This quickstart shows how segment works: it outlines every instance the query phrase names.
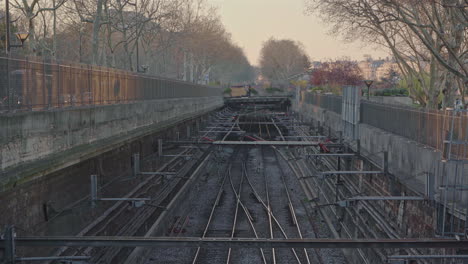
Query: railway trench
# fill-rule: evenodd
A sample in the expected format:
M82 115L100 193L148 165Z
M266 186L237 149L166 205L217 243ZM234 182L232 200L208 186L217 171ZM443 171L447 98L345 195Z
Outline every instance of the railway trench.
M98 194L102 197L146 198L145 203L99 201L97 208L89 208L90 199L86 196L75 202L69 209L50 215L42 233L47 235L53 229L56 235L67 219L82 216L80 225L75 227L73 235L82 236L127 236L180 238L184 237L215 238L257 238L280 239L333 238L377 238L381 235L364 225L382 216L377 208L368 202L362 203L372 215L361 215L362 207L341 208L334 203L354 195L362 189L357 184L370 184L358 179L333 176L322 180L317 177L321 171L350 169L357 169L357 163L345 158L330 157L310 158L316 154L324 154L319 142L327 143L332 152L340 153L346 150L337 136L318 134L322 129L311 130L309 125L285 111L266 109L225 107L204 117L202 122L195 120L150 137L153 143L156 138L163 138L163 145L148 145L143 141L133 143L124 156L121 149L115 152L122 155L120 161L127 159L120 177L104 183ZM310 263L326 264L357 263L385 263L386 256L396 251L386 249L290 248L175 248L64 247L42 251L55 256L88 256L90 263L154 264L159 263ZM141 156L141 172L156 172L163 173L131 175L137 163L131 154L139 147ZM38 253L20 247L18 252L25 255ZM406 253L417 254L422 252L415 249L406 249ZM17 233L24 234L29 230L21 228ZM380 224L384 225L386 220L380 219ZM392 238L392 234L388 232L385 236ZM97 170L103 171L98 162ZM180 136L185 129L186 137Z

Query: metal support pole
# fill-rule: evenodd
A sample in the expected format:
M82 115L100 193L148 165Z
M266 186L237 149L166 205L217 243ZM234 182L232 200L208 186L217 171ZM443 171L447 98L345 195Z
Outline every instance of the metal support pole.
M358 139L356 140L357 148L357 149L356 153L359 157L361 153L360 154L361 150L361 148L360 139Z
M158 139L158 153L159 157L162 157L163 155L163 141L162 139Z
M141 171L140 166L140 157L139 153L135 153L134 155L133 153L133 176L136 177L140 174Z
M382 166L384 174L387 175L388 175L388 151L383 151L383 162Z
M138 26L135 26L136 40L136 71L139 72L140 72L139 54L139 39ZM137 21L139 17L138 17L137 0L135 0L135 17Z
M339 174L337 174L337 178L335 186L336 187L335 192L335 201L338 201L339 197L338 196L338 189L341 184L341 175ZM339 156L337 159L337 170L340 171L341 169L341 159Z
M98 190L97 175L91 175L90 180L91 178L91 207L94 208L96 207L96 202L98 198Z
M4 235L5 242L4 243L4 256L3 256L5 264L15 264L16 262L16 251L15 238L15 234L14 227L12 226L7 226Z
M180 132L177 131L176 134L177 141L180 141Z
M59 256L55 257L20 257L16 258L17 261L22 262L42 261L64 261L59 263L71 263L69 264L78 263L82 263L82 261L86 261L92 258L88 256ZM74 262L77 261L79 262Z
M187 126L187 138L190 138L191 136L191 127L189 126Z
M5 0L5 24L6 30L5 41L5 45L7 57L9 57L10 51L10 19L9 4L9 0Z
M434 195L435 189L434 191L435 183L435 177L434 173L428 173L430 172L426 173L426 180L425 193L426 197L430 200L434 200Z

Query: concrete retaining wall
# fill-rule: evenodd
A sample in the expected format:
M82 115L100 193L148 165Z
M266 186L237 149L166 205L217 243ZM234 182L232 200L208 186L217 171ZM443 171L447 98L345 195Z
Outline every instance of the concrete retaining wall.
M223 102L222 97L185 98L145 101L135 103L48 111L19 113L0 116L0 191L32 179L52 172L112 149L116 144L146 135L157 130L206 113L222 106Z
M358 194L364 196L421 196L425 194L426 180L426 172L434 173L441 163L441 153L431 148L418 143L365 124L359 124L360 150L361 155L351 160L350 167L354 170L368 170L373 171L382 169L383 151L388 151L389 167L389 175L380 174L367 176L359 175L353 175L342 177L343 185L336 185L332 182L320 183L323 190L321 200L325 196L331 202L337 197L352 197ZM437 207L433 201L361 201L355 206L336 209L341 216L340 221L346 228L339 228L339 232L342 238L415 238L434 237L437 231ZM323 134L328 134L328 127L333 134L343 130L343 122L340 114L309 104L295 105L296 110L304 120L315 124L319 122L322 127ZM385 250L367 249L360 250L346 250L347 261L351 264L363 263L364 258L370 263L384 263L387 254L392 254ZM421 249L417 251L412 249L404 254L429 254L427 250ZM356 142L347 142L354 151L358 150ZM314 187L319 188L318 183Z
M364 156L379 165L382 164L383 155L382 151L388 151L389 155L389 172L398 177L400 181L413 191L423 194L425 190L426 177L425 173L429 172L433 174L439 165L443 155L438 151L432 148L400 136L385 131L365 124L359 124L359 132L361 144L361 151ZM343 122L340 115L334 112L323 109L313 105L304 103L296 107L296 111L307 120L315 122L320 122L320 125L329 128L333 131L343 131Z

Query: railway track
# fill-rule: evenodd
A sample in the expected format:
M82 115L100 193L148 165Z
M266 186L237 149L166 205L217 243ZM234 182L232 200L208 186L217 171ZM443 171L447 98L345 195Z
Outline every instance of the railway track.
M142 208L133 210L130 204L124 201L118 201L93 222L84 228L78 235L79 236L119 235L132 236L143 235L147 224L154 221L163 211L174 195L174 192L179 189L186 179L177 175L168 180L163 182L163 176L149 176L140 183L124 197L151 197L151 201ZM119 263L119 260L124 259L131 251L127 248L98 248L88 247L74 248L62 247L57 251L56 255L70 256L83 255L87 255L91 256L90 263ZM185 149L180 152L167 163L162 166L158 171L167 171L178 172L178 175L183 175L186 171L183 166L186 162L184 156L190 154L195 154L193 149Z
M85 228L79 235L84 236L109 235L110 229L118 230L111 235L132 236L148 236L148 226L165 224L164 235L171 237L188 236L236 238L297 238L316 237L315 230L309 226L306 211L296 190L300 190L301 180L293 175L306 174L306 169L290 160L295 154L287 150L283 153L279 149L269 146L252 147L248 146L239 146L233 147L225 146L212 151L211 164L217 168L215 174L198 177L187 186L185 177L175 177L163 184L159 184L160 178L155 176L149 177L127 195L127 197L147 197L151 193L157 193L152 199L150 206L132 211L127 203L118 202L97 220ZM320 264L324 263L319 249L312 250L302 249L208 249L198 248L196 249L163 249L150 253L149 263L281 263ZM129 248L63 248L58 252L62 255L88 255L92 257L90 263L132 263L132 259L142 252ZM219 134L220 127L212 128L199 137L206 137L226 139L235 126L239 129L239 120L231 117L243 115L229 110L217 115L218 122L224 124L224 133ZM285 139L276 123L273 129L266 124L274 120L267 114L256 128L259 134L253 134L250 140L262 140L260 133L271 141L279 132L279 138ZM177 215L165 213L165 207L171 204L176 191L190 187L188 206L182 206ZM171 168L179 171L178 175L186 175L194 165L180 168L184 161L182 157L197 149L191 148L181 152L160 170L166 171ZM126 217L125 223L117 228L111 224ZM158 221L165 217L171 217L172 221ZM198 158L208 155L197 152ZM155 190L156 185L160 186Z
M231 162L227 164L225 172L218 190L216 198L212 204L211 211L201 237L248 237L257 238L261 237L276 238L299 238L303 237L293 201L289 192L283 169L279 164L279 159L272 148L265 148L249 149L245 147L239 147L230 158ZM252 250L248 249L224 250L198 248L191 259L191 264L200 263L321 263L320 258L314 256L312 261L307 249L270 249ZM256 154L260 154L260 159L255 158ZM249 155L251 151L255 156Z

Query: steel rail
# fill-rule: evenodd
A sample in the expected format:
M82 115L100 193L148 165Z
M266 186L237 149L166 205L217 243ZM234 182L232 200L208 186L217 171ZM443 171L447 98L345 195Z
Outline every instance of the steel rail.
M230 248L301 248L443 248L468 249L468 240L426 238L416 239L412 238L404 239L278 239L269 239L263 238L259 239L249 238L227 238L173 237L129 237L123 236L73 237L62 236L48 237L28 237L16 237L15 242L18 247L53 247L65 245L73 247L89 246L92 247L148 247L171 248L185 247L190 248ZM6 240L2 238L0 241L0 250L5 248Z
M124 232L131 227L137 229L131 233L134 234L140 230L145 232L145 237L148 237L154 233L158 226L161 226L161 224L172 209L179 198L191 184L201 168L203 168L211 155L211 151L207 150L202 156L201 155L195 163L190 166L185 166L181 169L182 173L186 173L190 175L189 177L183 179L179 178L167 182L171 187L166 191L165 189L166 194L160 193L158 197L160 200L160 204L166 205L166 208L161 209L155 220L149 221L151 218L157 211L142 216L146 211L138 210L130 223L120 230L119 229L118 234L125 234ZM107 263L113 263L115 258L124 258L121 256L122 248L115 248L104 252L104 254L100 256L100 262ZM140 248L134 248L129 254L125 256L126 259L130 258L140 251ZM145 227L145 230L141 230L141 227L145 225L145 223L150 227ZM140 220L145 216L148 222ZM171 196L174 191L175 195ZM180 185L180 189L176 187Z
M251 188L256 199L257 200L261 203L263 207L266 211L267 213L271 213L271 217L272 219L276 224L281 232L282 235L287 239L288 239L288 237L285 231L282 227L278 220L275 216L271 211L269 207L267 206L265 202L260 196L255 188L251 182L248 175L247 171L245 171L245 177L248 183ZM297 255L294 249L292 247L292 251L296 258L297 259L298 259Z
M368 201L363 200L360 202L367 211L369 215L373 217L377 224L390 238L397 239L401 238L394 230L379 213L375 211L375 210L372 206ZM349 190L347 191L352 191L350 187L354 188L354 193L359 193L358 189L352 181L348 178L343 178L344 182L348 183L344 186ZM363 216L355 211L355 215L357 215L359 219L364 222ZM328 186L328 188L332 189L332 184L328 180L324 180ZM414 250L416 249L408 249L413 254L417 254L420 253ZM386 256L380 252L377 252L383 260ZM333 167L333 165L325 159L325 163L327 163L329 167ZM352 213L348 207L344 209L350 214ZM340 194L344 197L344 193L340 190ZM374 232L374 237L378 237ZM356 224L361 230L364 233L360 227Z
M208 220L203 232L201 238L202 239L206 238L207 232L208 234L209 227L213 218L217 205L218 205L222 195L225 182L226 182L227 177L227 173L229 170L232 164L229 164L225 171L224 176L217 194L215 201L212 206ZM195 264L197 261L200 253L201 247L198 247L192 261L192 264ZM238 149L237 151L236 149L231 158L236 156Z
M211 133L214 133L210 130L212 130L215 128L210 128L209 131L205 131L207 132L203 135L199 137L199 140ZM219 117L219 115L217 116L218 118L219 119L215 120L215 122L210 122L210 124L212 124L216 122L217 120L218 122L221 118L225 118L224 114L223 117ZM233 116L231 115L236 112L230 111L228 108L227 111L229 116Z
M333 234L335 238L340 238L340 234L336 230L327 214L323 212L321 207L318 207L318 209L330 230ZM292 166L292 163L288 163L294 172L299 181L301 177L305 177L306 175L299 164L295 164L298 168L299 172ZM352 238L353 237L350 232L348 228L344 224L342 221L340 224L343 228L348 237ZM360 256L364 262L369 264L369 262L365 256L361 249L357 249ZM313 193L314 192L306 178L304 187L309 189L309 192ZM318 183L316 178L312 178L314 181L320 192L323 193L322 187ZM338 215L335 208L329 208L335 216L338 217ZM327 202L330 203L328 197L324 196ZM307 166L306 168L311 176L311 172ZM280 152L284 159L288 159ZM300 131L304 134L307 135L304 131ZM307 139L304 140L308 141Z
M244 204L240 198L240 194L238 194L235 190L233 183L232 185L232 181L230 178L231 182L231 187L236 197L239 197L239 203L244 212L249 223L254 233L255 237L256 238L258 239L259 237L252 220L252 217L249 212L247 208ZM262 248L260 248L260 250L264 264L266 264L267 263L264 252ZM244 172L242 172L244 175L245 176Z
M235 231L237 224L238 215L239 209L239 205L240 197L242 190L242 186L244 175L244 174L241 169L241 177L239 185L239 195L236 195L235 193L236 199L236 203L234 215L233 223L230 236L232 240L233 237L234 238ZM228 176L230 181L231 187L235 190L234 184L232 180L232 176L231 172L232 166L228 171ZM230 263L231 253L232 248L229 248L227 257L226 264L228 264Z
M283 141L286 141L284 136L283 135L282 131L280 129L276 123L274 119L275 118L271 118L271 120L273 124L277 130L279 134Z
M273 239L274 237L273 231L272 216L271 204L270 203L269 195L268 180L265 171L266 164L265 159L264 151L263 147L260 147L262 159L262 163L263 167L262 173L264 177L265 193L266 200L267 206L268 217L269 225L270 238ZM273 263L276 263L276 257L275 250L276 249L272 248L272 259Z
M234 216L233 223L231 231L231 236L230 234L231 239L234 238L237 222L239 209L240 201L242 190L244 175L243 169L241 169L241 177L239 185L239 190L238 194L235 190L235 186L232 180L232 176L231 172L232 166L230 170L228 170L228 175L231 187L236 198L236 204ZM229 264L231 259L231 254L232 250L233 249L229 248L227 257L226 264ZM243 162L241 166L244 166Z
M299 222L297 221L297 217L295 211L289 191L284 175L284 171L279 162L279 160L277 154L277 149L273 146L272 146L274 153L275 157L278 162L277 164L280 172L283 185L284 186L288 201L289 207L293 221L295 224L300 239L304 238L301 231ZM310 264L310 259L307 251L304 247L304 252L307 263Z
M221 142L224 142L225 140L230 134L233 130L233 128L237 125L238 127L239 118L236 118L238 119L234 122L233 123L233 124L230 129L222 139ZM240 131L240 128L239 129Z
M378 213L376 213L374 208L366 201L362 201L362 203L368 212L387 234L390 238L399 239L399 235L392 229ZM355 192L358 190L354 183L348 178L342 179L349 184L344 185L348 190L352 192L349 187L350 186L354 188ZM333 164L331 164L327 159L323 159L324 163L326 163L329 168L334 168ZM407 250L415 255L420 253L415 249L411 248ZM386 258L380 251L376 251L377 254L381 256L381 258ZM357 212L354 213L363 221L361 214ZM330 183L326 178L325 181L331 189ZM349 213L352 213L348 207L344 209ZM302 131L302 135L308 135L308 132ZM356 226L360 229L362 228L359 225ZM378 235L373 234L375 238ZM340 190L341 195L345 195L341 192ZM347 230L345 226L345 231ZM307 164L306 167L308 170ZM330 209L333 211L333 208Z
M313 189L307 180L303 182L301 178L306 176L306 175L299 164L294 164L298 167L299 173L293 166L292 162L288 162L288 164L300 182L304 190L310 193L310 194L314 193ZM340 238L340 234L336 230L327 214L322 211L321 207L318 207L318 209L330 230L333 234L335 238ZM361 249L358 249L358 253L365 263L369 263L367 259ZM347 227L341 222L340 223L347 235L351 238L352 237ZM321 192L323 192L321 186L317 182L317 181L314 177L313 179ZM288 158L281 153L283 152L277 152L284 158L282 159L288 160ZM330 208L337 217L337 213L333 209L335 208ZM307 133L301 128L303 135L307 135ZM327 203L330 203L326 196ZM309 141L308 139L304 139L305 141ZM309 170L309 176L311 173Z
M113 220L124 212L128 205L129 204L123 201L119 201L112 206L108 209L100 216L93 222L88 225L77 234L78 237L88 235L90 234L95 235L103 231L107 225L107 223ZM160 179L160 178L164 176L155 176L157 175L146 178L145 180L124 196L124 197L128 197L135 196L139 192L145 192L150 184L148 184L156 178ZM173 163L177 161L178 157L174 157L167 163L162 166L158 171L163 171ZM58 249L52 256L59 256L63 254L69 248L65 246ZM189 150L185 149L178 154L182 155L188 152ZM74 250L73 255L79 253L79 250ZM102 224L102 227L96 230L96 227L100 224ZM84 250L85 252L89 252L89 248Z

